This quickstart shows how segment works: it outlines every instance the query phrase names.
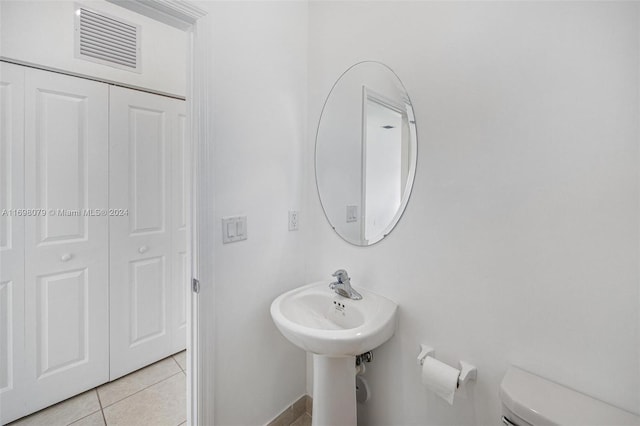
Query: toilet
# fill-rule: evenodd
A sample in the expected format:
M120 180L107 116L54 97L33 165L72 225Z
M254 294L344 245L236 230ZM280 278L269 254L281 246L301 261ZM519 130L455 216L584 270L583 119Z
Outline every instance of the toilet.
M512 366L505 375L500 386L500 396L502 403L502 424L509 426L526 426L569 425L592 426L640 425L640 416L623 410L520 369Z

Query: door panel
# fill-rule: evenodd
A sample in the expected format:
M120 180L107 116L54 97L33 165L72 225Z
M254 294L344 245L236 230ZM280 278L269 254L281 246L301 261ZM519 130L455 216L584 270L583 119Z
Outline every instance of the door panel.
M175 118L177 123L172 150L172 202L173 216L172 254L174 268L172 278L172 285L174 301L173 306L173 351L177 352L185 348L187 331L186 323L187 301L187 296L190 292L190 266L187 247L187 227L190 198L189 187L191 169L188 165L191 153L188 141L186 115L182 112Z
M89 339L88 321L89 307L86 300L88 293L88 279L87 268L74 271L67 271L39 277L36 284L37 306L37 354L38 358L37 371L38 378L53 374L73 367L81 363L89 361L87 348Z
M12 64L0 63L0 213L0 282L0 423L5 423L20 416L26 409L26 403L23 399L25 383L24 310L24 217L11 212L12 209L24 209L24 68Z
M86 234L88 217L73 213L87 207L88 175L89 134L88 109L89 100L87 96L48 90L34 86L35 106L35 145L34 149L36 174L34 184L37 207L46 206L58 210L69 210L69 215L60 214L39 216L36 222L38 244L53 242L67 242L86 239Z
M166 319L166 291L167 287L164 275L165 267L165 258L164 256L129 262L130 274L129 273L131 309L130 339L129 343L130 347L142 344L147 341L167 334Z
M131 208L130 224L131 234L139 234L153 232L164 232L167 219L166 204L167 193L166 186L168 172L165 156L165 148L168 143L167 138L168 125L166 113L162 111L145 109L131 106L129 110L130 153L129 158L129 201Z
M175 298L175 302L173 306L174 320L174 328L176 331L174 334L174 347L175 352L179 351L185 348L186 344L186 311L187 295L189 291L189 278L190 272L187 251L180 251L179 246L176 250L174 265L173 292Z
M178 126L177 118L184 108L184 102L160 96L118 87L110 87L110 208L126 211L129 215L111 216L110 221L111 292L110 297L112 309L110 333L111 339L110 376L112 380L176 352L174 344L176 299L173 277L176 269L172 246L173 232L172 159Z
M4 391L11 388L13 384L13 358L12 360L13 333L12 324L13 320L13 296L14 290L12 281L4 281L0 283L0 391Z
M26 384L30 390L28 398L30 411L37 410L108 381L108 293L108 220L105 214L90 215L90 211L107 210L108 203L108 88L105 84L28 68L25 72L25 206L47 214L25 218L25 288Z

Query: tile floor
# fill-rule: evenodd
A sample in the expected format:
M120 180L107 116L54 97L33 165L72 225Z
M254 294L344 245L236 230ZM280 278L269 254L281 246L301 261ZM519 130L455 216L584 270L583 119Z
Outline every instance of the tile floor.
M311 426L312 414L312 399L308 395L304 395L280 413L277 417L267 424L267 426Z
M113 426L151 425L156 426L178 426L186 423L186 353L183 351L132 373L117 380L103 385L13 422L8 426Z
M292 423L291 424L290 426L311 426L312 418L308 413L305 413L302 415Z

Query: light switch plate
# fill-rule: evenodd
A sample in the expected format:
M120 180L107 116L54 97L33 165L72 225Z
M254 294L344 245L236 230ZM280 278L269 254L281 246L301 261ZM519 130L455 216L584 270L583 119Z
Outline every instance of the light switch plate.
M222 218L222 228L223 242L224 244L229 243L245 240L247 239L247 216L234 216L232 217L226 217Z

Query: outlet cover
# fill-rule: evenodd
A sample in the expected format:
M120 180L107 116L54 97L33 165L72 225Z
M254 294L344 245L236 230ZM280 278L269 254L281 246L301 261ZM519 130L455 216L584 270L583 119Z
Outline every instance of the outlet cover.
M297 211L289 211L288 223L288 227L289 231L294 231L298 230L299 224L299 212Z
M346 210L346 221L347 223L352 222L357 222L358 218L358 206L356 205L347 205Z

